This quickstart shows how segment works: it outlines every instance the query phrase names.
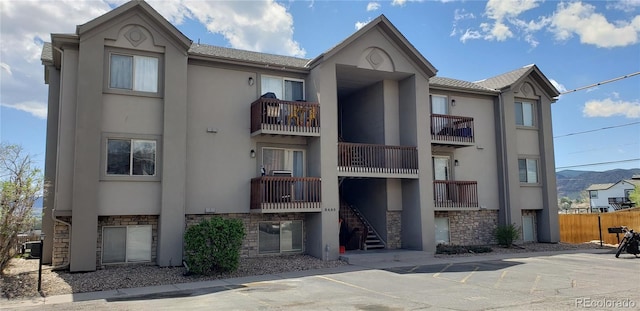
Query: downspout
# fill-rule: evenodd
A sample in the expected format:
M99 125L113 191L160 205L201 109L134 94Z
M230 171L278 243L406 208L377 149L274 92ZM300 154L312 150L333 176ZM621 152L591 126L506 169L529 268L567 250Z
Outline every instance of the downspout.
M504 206L504 218L505 222L504 225L508 225L511 224L510 196L509 185L509 177L507 173L507 166L506 133L506 122L504 112L503 92L500 89L499 94L499 105L498 109L499 113L500 123L499 123L501 127L499 132L500 138L500 149L502 166L501 170L503 187L503 191L502 196Z
M55 239L55 227L56 221L69 227L69 244L67 248L67 254L68 262L62 265L58 266L53 266L51 270L67 270L70 266L70 262L71 240L72 234L71 236L72 228L71 223L66 222L56 218L55 215L55 208L52 208L51 213L52 220L54 221L52 238ZM64 52L63 50L57 47L52 44L52 48L56 50L60 53L61 57L61 68L64 66L62 64L64 60L63 56ZM60 87L62 90L62 82L63 84L62 75L62 69L61 69L60 82ZM58 174L57 162L56 164L56 175ZM56 161L58 161L59 155L56 157ZM56 176L56 181L56 183L58 179ZM56 191L57 193L57 187L55 187ZM54 200L54 207L55 205L55 198ZM61 97L62 92L60 92ZM60 115L57 116L60 118ZM60 106L60 100L59 103Z

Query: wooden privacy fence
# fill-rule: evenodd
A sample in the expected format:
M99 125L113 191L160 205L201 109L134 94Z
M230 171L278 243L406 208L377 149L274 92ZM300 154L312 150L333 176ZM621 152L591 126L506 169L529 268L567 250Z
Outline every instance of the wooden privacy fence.
M582 243L600 239L598 223L598 214L559 214L560 238L561 242L574 243ZM636 208L631 210L600 214L600 227L602 231L602 237L603 243L610 244L618 244L616 234L610 234L607 229L613 227L627 226L629 229L640 230L640 209ZM620 238L623 238L621 233Z

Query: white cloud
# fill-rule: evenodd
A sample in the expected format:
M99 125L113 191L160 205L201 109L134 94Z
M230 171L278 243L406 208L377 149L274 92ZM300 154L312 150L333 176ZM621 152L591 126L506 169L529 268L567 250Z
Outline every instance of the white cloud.
M513 35L508 26L501 22L495 22L488 32L485 36L485 39L490 40L504 41L509 38L514 36Z
M613 9L620 10L626 12L633 12L636 8L640 7L640 0L619 0L615 1L608 1L607 4L606 8L609 9Z
M595 12L595 6L578 2L572 3L560 3L557 10L551 19L551 30L554 34L557 40L568 40L575 34L579 36L582 43L608 48L627 46L638 42L638 32L640 32L640 15L635 16L633 20L629 22L623 21L617 21L615 24L608 21L604 15Z
M585 103L583 110L584 117L600 117L623 116L629 118L640 118L640 101L636 101L632 102L620 100L614 100L610 98L608 98L601 100L591 100Z
M42 118L46 116L46 106L41 106L47 97L47 87L44 83L43 70L40 60L43 43L51 40L50 33L74 33L77 25L83 24L128 1L121 0L25 1L0 0L0 36L2 40L0 47L0 94L2 94L2 106L29 112L38 117ZM221 34L229 43L231 47L256 51L304 57L306 52L293 38L293 18L283 5L271 0L246 2L242 1L232 1L148 0L149 4L173 24L181 24L189 18L201 23L212 33Z
M454 12L454 21L457 21L465 19L474 19L475 17L476 16L472 13L468 12L467 13L465 9L456 9Z
M538 6L540 0L488 0L486 7L486 13L488 17L497 21L501 21L504 17L513 17L517 16L522 13Z
M561 93L565 92L567 91L566 87L562 84L553 79L549 79L549 82Z
M524 37L525 42L529 43L529 45L533 48L537 47L539 44L539 40L538 42L532 34L526 34Z
M463 31L458 29L458 25L459 21L461 21L469 19L475 19L475 15L472 13L468 12L467 13L465 9L455 9L454 14L454 18L452 27L452 31L450 35L451 36L455 36L460 33Z
M482 36L478 31L467 29L464 34L460 37L460 41L464 43L466 43L467 40L472 39L477 39L482 38Z
M371 19L368 20L364 22L359 21L355 23L355 29L358 30L365 26L370 22L371 22Z
M540 0L489 0L486 5L484 14L490 21L479 23L480 30L468 30L461 36L460 41L465 42L469 39L482 39L490 41L504 41L517 36L513 31L521 32L523 39L533 47L537 46L538 42L533 35L533 32L538 30L544 26L548 21L541 19L538 21L526 21L516 18L521 14L539 6ZM456 35L455 29L459 20L454 14L454 30L450 35Z
M394 6L403 6L408 2L422 2L425 0L392 0L391 5ZM441 2L448 2L451 0L441 0Z
M211 32L223 35L234 48L304 57L306 52L293 38L293 18L284 6L272 0L258 2L230 1L183 1L183 4L194 18L201 23Z
M12 73L10 65L7 64L3 62L0 62L0 69L5 70L7 74L12 75Z
M472 39L482 39L490 41L503 41L513 38L525 41L533 48L537 47L539 43L535 36L540 30L547 30L552 32L557 40L563 41L577 35L582 43L608 48L626 46L640 42L640 15L636 15L627 20L609 21L603 14L596 12L596 6L579 1L559 3L553 13L547 16L540 16L536 19L526 20L521 17L525 12L537 8L542 0L489 0L486 5L484 15L487 18L478 25L479 29L467 28L480 34ZM623 10L628 13L634 12L640 5L640 0L625 0L607 3L606 8ZM460 31L456 31L458 20L454 19L454 30L450 35L467 35ZM467 36L461 41L465 41L471 37Z
M39 118L46 118L46 107L47 87L44 83L44 73L40 59L43 42L50 41L50 33L75 33L76 25L84 23L110 10L108 3L96 1L10 1L2 0L0 4L0 18L1 22L0 33L2 40L0 47L0 57L2 61L0 73L0 94L2 94L1 106L28 112Z
M381 5L379 3L375 2L368 2L366 10L369 11L375 11L379 9Z
M542 29L550 24L551 20L549 17L542 16L535 20L531 20L527 22L523 20L514 17L509 19L509 22L518 28L528 33L536 32Z
M41 119L47 119L47 104L40 102L19 102L21 103L9 104L0 104L0 106L27 112Z

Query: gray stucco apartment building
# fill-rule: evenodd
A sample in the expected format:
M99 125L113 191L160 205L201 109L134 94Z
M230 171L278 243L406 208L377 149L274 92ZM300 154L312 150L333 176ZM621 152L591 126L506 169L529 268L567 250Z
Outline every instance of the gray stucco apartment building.
M551 105L559 93L535 64L475 83L436 76L436 68L383 16L378 17L334 47L310 60L193 43L144 1L132 1L78 27L73 34L52 34L41 55L49 88L45 177L46 183L44 228L45 234L44 261L74 271L92 271L108 264L148 262L163 266L181 266L183 257L183 232L190 225L214 216L242 219L247 233L241 256L267 256L304 253L326 260L337 260L342 245L346 249L410 249L434 252L438 243L471 245L493 243L491 232L500 224L514 224L521 228L521 241L559 242L551 114Z

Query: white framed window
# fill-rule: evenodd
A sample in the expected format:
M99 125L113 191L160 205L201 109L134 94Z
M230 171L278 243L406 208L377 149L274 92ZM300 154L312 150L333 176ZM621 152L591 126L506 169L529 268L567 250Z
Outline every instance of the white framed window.
M151 261L152 233L152 225L133 225L131 226L106 226L102 228L102 264L120 263L143 262Z
M157 144L155 140L134 139L120 138L108 138L106 141L106 148L107 152L106 159L106 175L133 176L156 176L156 164Z
M431 112L432 114L436 114L447 115L449 112L448 100L447 96L439 95L431 95Z
M520 126L533 127L534 125L534 108L533 103L529 102L522 101L518 102L515 102L515 113L516 125Z
M435 228L435 234L436 244L448 244L450 243L450 239L449 218L447 217L436 217L434 218Z
M590 192L589 190L590 198L593 199L597 199L598 197L598 191L596 190L591 190Z
M291 171L293 177L305 177L305 155L304 150L298 149L292 149L268 147L262 147L262 166L265 170L266 175L270 175L274 171Z
M303 249L303 225L301 220L296 220L292 221L275 221L259 222L258 250L259 254L297 252L301 252Z
M264 94L270 92L274 93L278 99L290 101L300 101L305 99L304 88L304 80L300 79L289 78L273 76L263 75L261 77L261 94Z
M159 71L159 58L155 57L138 55L129 55L117 53L110 53L109 62L109 88L143 92L158 93Z
M527 158L527 159L518 159L519 173L519 181L522 183L538 183L538 159L532 159Z

